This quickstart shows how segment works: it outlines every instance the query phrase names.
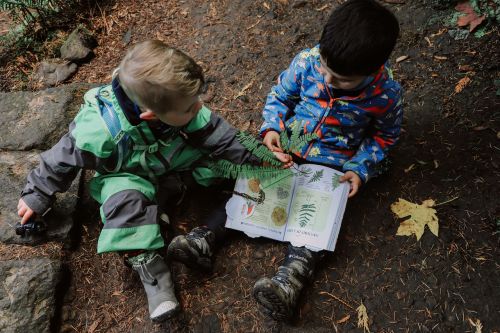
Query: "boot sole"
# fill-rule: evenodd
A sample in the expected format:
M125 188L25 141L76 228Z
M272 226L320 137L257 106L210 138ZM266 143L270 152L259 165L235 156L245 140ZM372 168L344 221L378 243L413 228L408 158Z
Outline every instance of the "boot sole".
M178 242L174 239L168 248L167 252L167 256L169 260L181 262L188 267L194 269L203 271L208 272L212 270L212 263L210 259L201 257L197 258L198 257L192 253L197 251L189 246L189 242ZM176 249L172 249L171 247L177 247Z
M180 312L180 305L177 306L177 307L159 316L153 317L155 318L150 318L153 322L157 323L162 322L169 319L173 317Z
M291 312L281 299L277 294L270 283L267 284L255 286L253 291L253 295L256 300L262 307L262 312L277 321L288 321L291 317Z

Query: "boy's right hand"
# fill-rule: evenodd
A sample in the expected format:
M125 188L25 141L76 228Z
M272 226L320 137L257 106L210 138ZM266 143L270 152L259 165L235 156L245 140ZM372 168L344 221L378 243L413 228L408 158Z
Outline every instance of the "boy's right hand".
M274 131L270 130L272 131L269 131L265 134L263 142L264 144L270 151L283 153L283 150L281 146L280 139L280 135L278 132Z
M25 224L29 219L35 215L34 211L22 200L24 199L19 199L18 206L17 204L18 213L19 217L22 217L21 224Z

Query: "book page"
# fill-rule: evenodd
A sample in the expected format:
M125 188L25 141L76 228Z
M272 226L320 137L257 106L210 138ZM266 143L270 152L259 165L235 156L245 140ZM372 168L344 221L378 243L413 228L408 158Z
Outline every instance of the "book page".
M238 195L233 195L226 205L226 211L228 215L227 227L245 232L251 237L263 236L269 238L283 241L294 185L294 176L291 174L276 178L257 179L255 178L250 179L240 178L236 181L235 191L243 193L255 198L259 197L259 191L262 190L265 197L264 202L259 204L251 200Z
M347 200L349 189L348 183L340 183L339 178L344 174L333 169L317 165L309 164L302 164L299 169L303 171L303 175L297 176L295 192L291 205L285 240L290 242L295 246L305 246L316 251L321 249L332 250L339 232L341 221Z

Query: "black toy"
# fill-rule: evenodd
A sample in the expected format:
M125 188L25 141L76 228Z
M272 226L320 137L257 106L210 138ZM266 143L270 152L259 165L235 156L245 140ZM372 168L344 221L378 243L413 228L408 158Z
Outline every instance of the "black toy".
M17 223L15 229L16 234L22 237L29 236L37 235L42 233L46 231L46 226L44 222L42 221L37 220L33 219L29 219L23 226L21 223Z

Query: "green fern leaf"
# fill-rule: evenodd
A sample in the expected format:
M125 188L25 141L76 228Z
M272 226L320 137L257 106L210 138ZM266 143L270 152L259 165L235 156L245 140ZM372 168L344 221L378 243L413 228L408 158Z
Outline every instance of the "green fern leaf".
M316 211L316 207L314 203L310 204L303 204L299 210L299 223L300 227L305 227L310 221Z
M310 179L308 183L316 182L320 180L323 176L324 170L318 170L317 172L316 170Z
M246 178L258 178L262 179L267 178L275 178L293 174L292 173L291 169L283 169L272 167L264 167L248 165L240 165L234 164L226 160L219 160L215 162L210 162L208 166L214 173L217 177L224 178L235 179L239 177Z
M332 177L332 191L333 191L340 185L340 181L339 181L341 176L340 175L334 174Z
M239 132L236 137L241 144L255 156L261 160L269 163L274 166L281 166L282 164L270 150L259 141L250 135L243 132Z

